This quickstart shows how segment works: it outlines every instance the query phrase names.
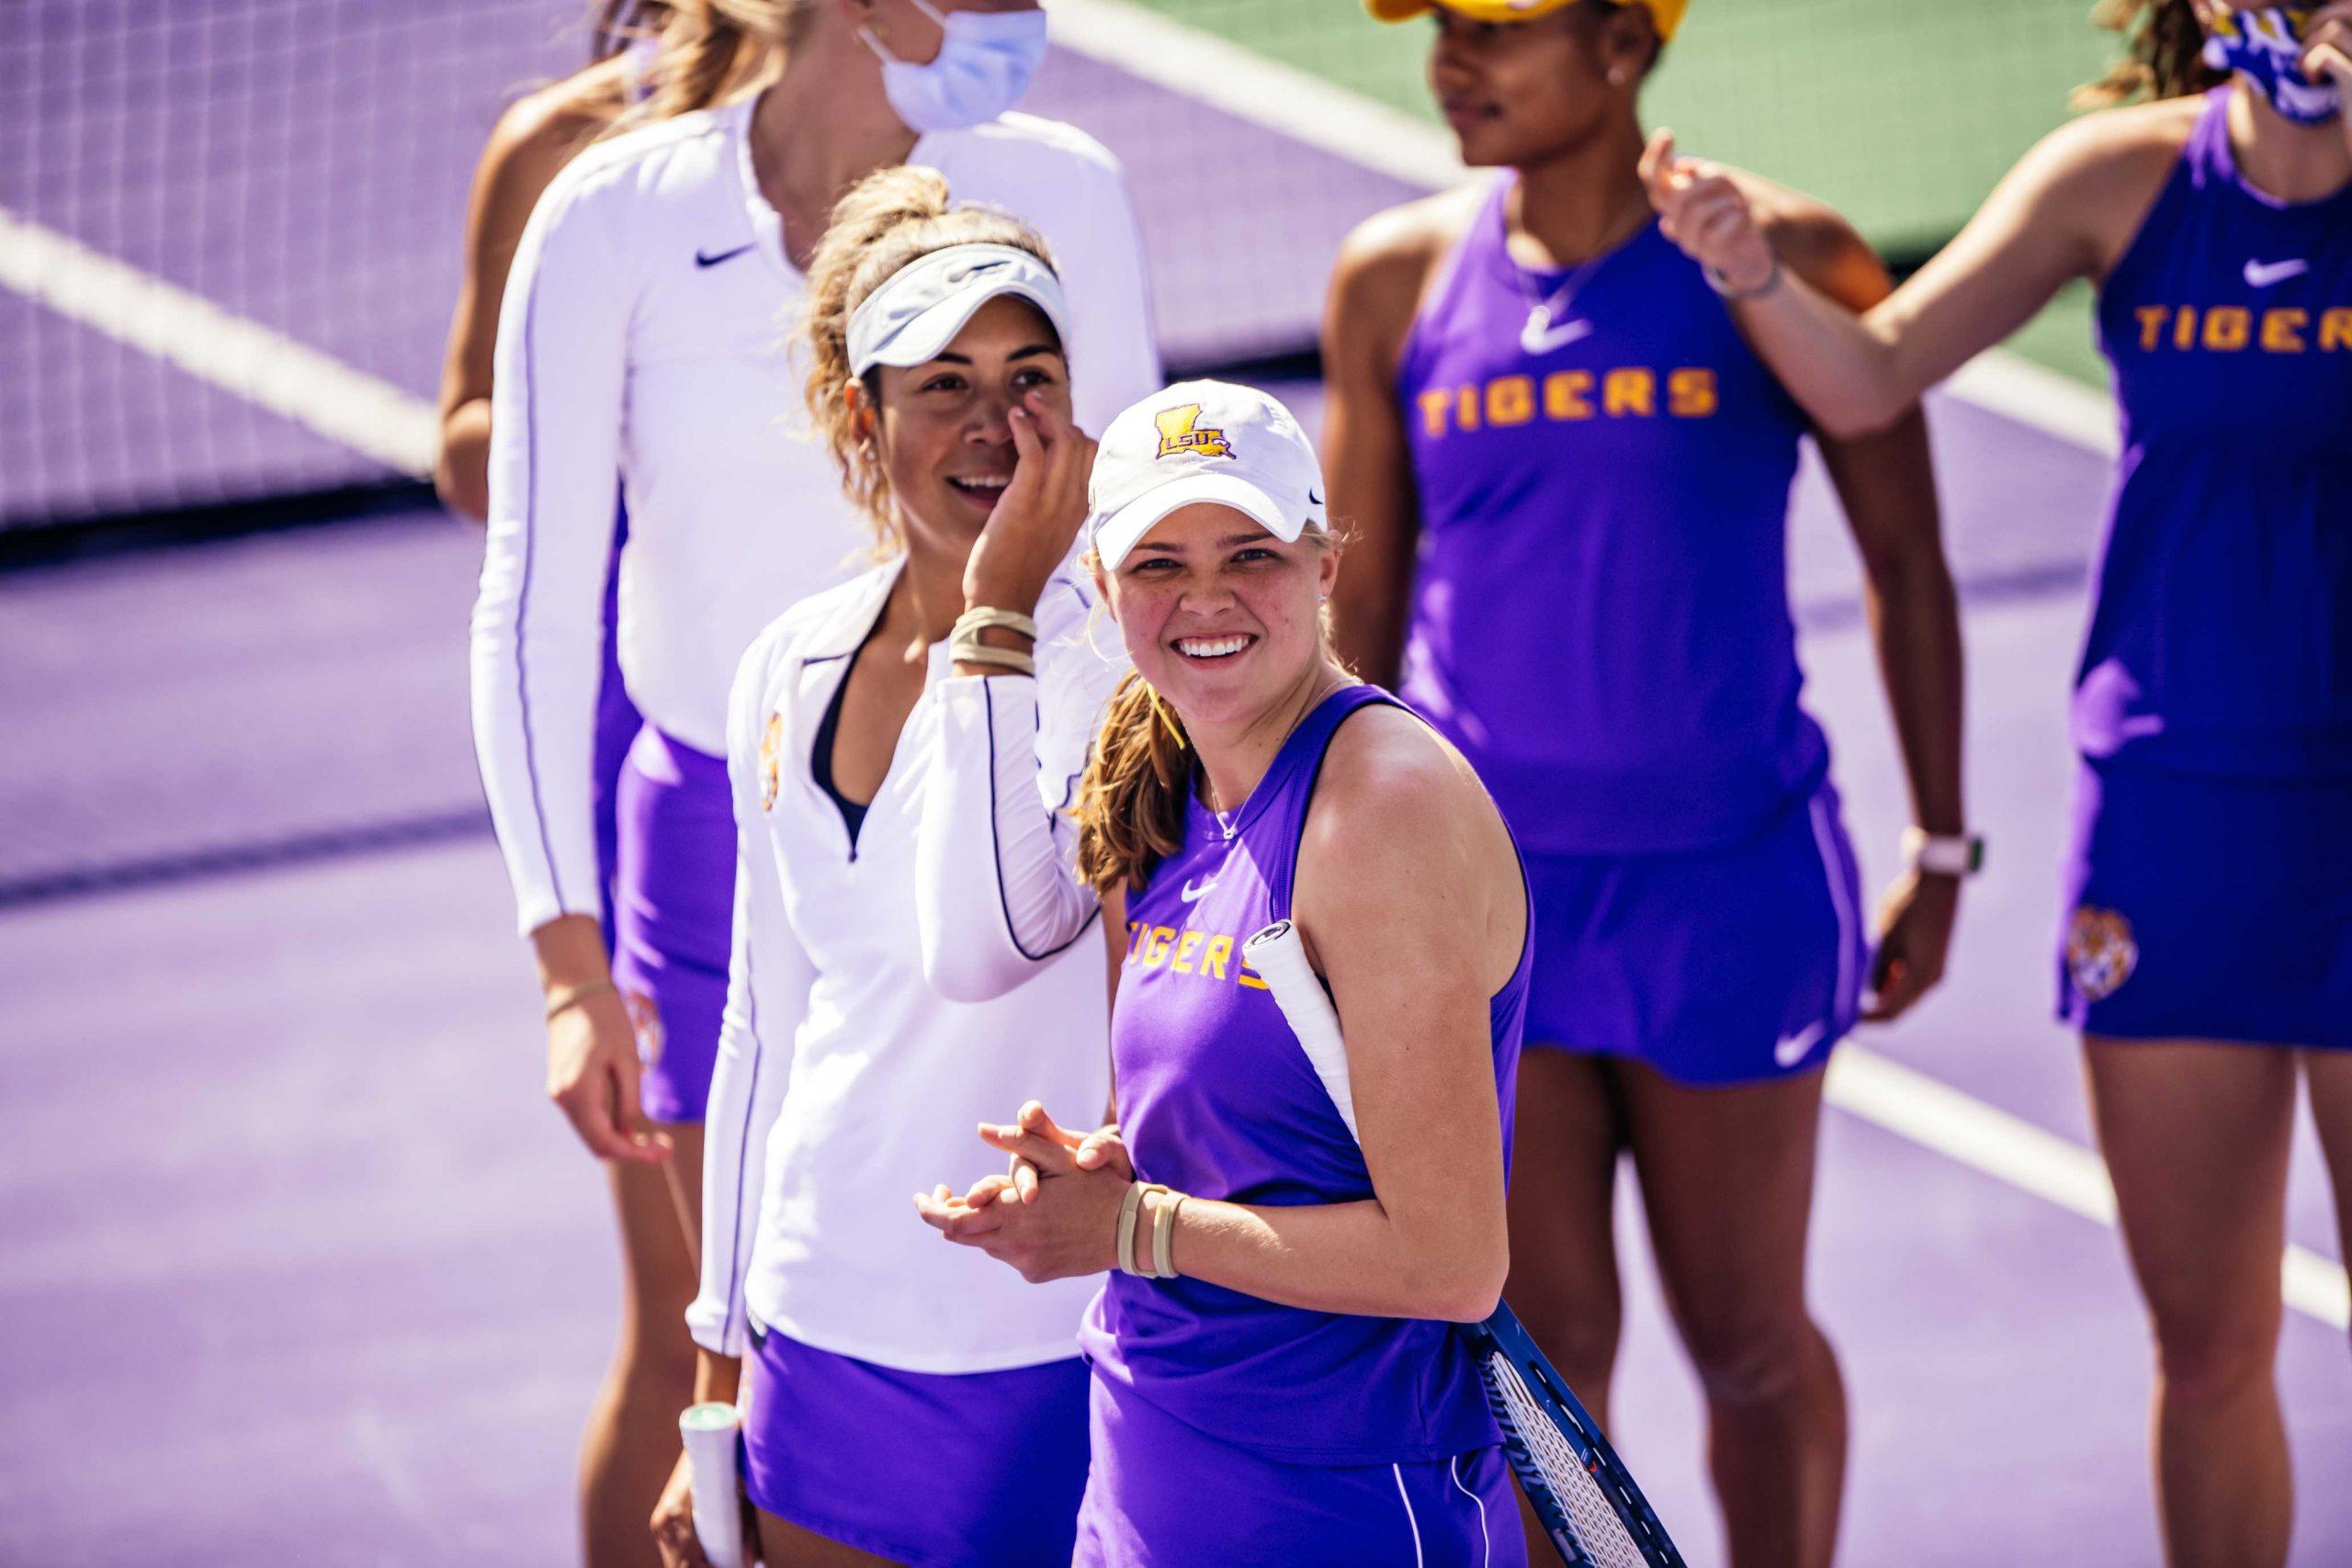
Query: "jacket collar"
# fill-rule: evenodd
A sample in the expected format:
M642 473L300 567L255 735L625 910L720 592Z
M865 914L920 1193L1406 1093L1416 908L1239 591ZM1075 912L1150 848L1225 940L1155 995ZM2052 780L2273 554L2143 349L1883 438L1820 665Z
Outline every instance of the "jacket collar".
M802 666L835 660L855 653L871 632L886 600L905 568L906 558L902 554L876 566L843 586L826 615L803 637L798 658Z

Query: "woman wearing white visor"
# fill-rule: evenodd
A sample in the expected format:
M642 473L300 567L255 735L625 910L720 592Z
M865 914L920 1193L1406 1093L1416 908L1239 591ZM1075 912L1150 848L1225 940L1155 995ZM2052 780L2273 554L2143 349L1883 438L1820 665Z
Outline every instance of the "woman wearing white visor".
M774 77L757 93L628 131L575 158L539 200L515 254L499 321L486 561L473 620L472 709L485 791L545 992L548 1092L594 1156L638 1169L614 1177L636 1302L673 1314L692 1292L705 1109L726 987L734 835L723 761L726 692L745 648L781 610L853 572L871 536L812 440L785 339L831 208L865 174L906 162L939 169L960 196L1017 213L1050 238L1073 288L1066 345L1093 399L1080 414L1100 422L1159 382L1136 230L1121 170L1100 146L1074 128L1012 113L1045 49L1044 18L1032 0L692 0L673 6L649 114L750 73ZM592 766L616 496L625 499L631 532L618 560L617 657L627 692L645 719L617 784L615 942L602 937ZM667 1165L671 1193L646 1201L642 1172ZM674 1330L667 1348L682 1363L692 1349Z
M752 645L729 699L728 758L738 840L737 900L728 1005L709 1107L702 1291L691 1318L703 1355L702 1394L745 1404L745 1480L769 1563L1037 1564L1068 1561L1087 1461L1085 1372L1076 1337L1088 1284L1034 1291L979 1256L940 1245L908 1215L909 1195L989 1117L1048 1083L1057 1101L1099 1110L1107 1102L1104 981L1100 949L1072 931L1004 994L977 1006L947 999L925 982L914 899L918 829L932 794L951 664L1043 671L1044 679L987 683L978 699L1021 706L1044 737L1010 788L1019 814L1043 823L1072 797L1097 715L1123 667L1085 641L1091 590L1048 562L1034 617L998 617L1038 637L1035 657L982 645L979 623L959 622L978 542L1001 533L1059 559L1082 518L1091 443L1071 424L1064 293L1038 233L1001 213L949 208L945 183L911 167L872 175L843 202L810 270L808 405L854 502L891 558L852 581L796 604ZM676 1559L695 1561L683 1474L656 1521ZM958 918L997 923L994 900Z

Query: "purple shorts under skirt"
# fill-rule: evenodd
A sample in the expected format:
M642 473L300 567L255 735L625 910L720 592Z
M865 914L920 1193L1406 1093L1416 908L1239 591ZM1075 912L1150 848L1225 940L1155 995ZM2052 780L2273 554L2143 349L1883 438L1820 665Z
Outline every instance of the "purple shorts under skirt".
M1525 1031L1525 1044L1636 1058L1684 1085L1725 1085L1765 1080L1819 1067L1856 1019L1869 960L1855 857L1840 819L1838 792L1826 781L1743 842L1707 850L1625 856L1526 855L1535 924L1535 947Z
M617 639L618 557L627 534L626 512L617 515L605 596L603 660L593 741L593 796L603 933L607 953L616 949L616 934L612 892L617 867L617 787L619 773L628 750L643 722L628 694L618 662Z
M619 778L614 978L636 1024L644 1070L640 1088L646 1114L658 1122L700 1122L704 1118L728 984L733 909L735 833L725 761L685 746L647 724L630 749Z
M2088 1034L2122 1039L2188 1039L2352 1050L2352 780L2298 782L2218 778L2086 761L2078 774L2074 846L2065 869L2057 956L2058 1017Z
M907 1372L816 1349L777 1332L764 1334L747 1370L744 1461L746 1492L757 1507L800 1528L914 1568L1032 1568L1069 1562L1077 1512L1087 1474L1087 1370L1078 1358L998 1372L944 1375Z
M1077 1568L1201 1568L1227 1564L1274 1564L1296 1568L1522 1568L1527 1561L1512 1482L1498 1445L1438 1460L1356 1466L1317 1466L1283 1462L1219 1440L1159 1409L1145 1397L1096 1378L1090 1403L1092 1460L1079 1520ZM1282 1420L1280 1409L1267 1410L1269 1421Z

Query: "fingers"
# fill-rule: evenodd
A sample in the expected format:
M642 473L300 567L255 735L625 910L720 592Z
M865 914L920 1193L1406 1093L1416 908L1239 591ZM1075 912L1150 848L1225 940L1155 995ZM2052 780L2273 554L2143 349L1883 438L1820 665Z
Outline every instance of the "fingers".
M960 1201L967 1208L978 1209L1001 1201L1007 1201L1007 1195L1016 1191L1012 1176L1002 1174L992 1174L975 1183Z
M1913 966L1900 955L1883 946L1874 961L1873 971L1861 1015L1866 1021L1889 1022L1900 1017L1917 998L1918 992L1913 979Z
M1024 1158L1015 1156L1006 1179L1016 1200L1024 1204L1035 1201L1041 1178L1035 1166Z
M920 1217L951 1242L968 1243L1003 1229L1016 1206L990 1201L980 1208L969 1207L943 1183L928 1193L919 1192L912 1197Z
M1033 462L1043 462L1046 450L1035 412L1028 406L1017 404L1008 412L1008 422L1016 449L1018 468L1025 471Z
M665 1144L629 1133L620 1116L621 1089L617 1072L596 1072L556 1098L559 1106L590 1151L601 1159L653 1165L668 1157Z
M651 1164L668 1156L671 1145L668 1136L649 1131L649 1122L643 1111L641 1097L641 1068L634 1055L616 1057L613 1066L617 1127L632 1149L631 1158Z
M1650 136L1638 164L1639 176L1649 190L1654 204L1663 209L1671 194L1670 175L1675 163L1676 134L1668 128L1660 128Z
M1080 1143L1072 1159L1080 1169L1091 1171L1109 1168L1131 1176L1133 1172L1132 1157L1117 1130L1114 1128L1101 1130L1087 1135Z
M1023 1106L1016 1118L1017 1124L1023 1131L1074 1149L1083 1141L1080 1134L1060 1128L1040 1102L1033 1100Z
M1018 1125L981 1123L978 1129L982 1140L1001 1152L1020 1156L1035 1167L1040 1177L1068 1176L1076 1170L1072 1148L1024 1131Z

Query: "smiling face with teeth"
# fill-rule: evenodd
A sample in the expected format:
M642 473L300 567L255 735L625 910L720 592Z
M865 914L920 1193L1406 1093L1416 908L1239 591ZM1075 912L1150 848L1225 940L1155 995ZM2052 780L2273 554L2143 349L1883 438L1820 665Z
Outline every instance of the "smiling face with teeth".
M866 419L903 534L911 548L944 548L967 553L1016 469L1016 453L1007 414L1031 392L1041 394L1067 420L1070 410L1069 372L1057 334L1040 310L1024 299L1005 294L985 302L937 358L912 367L877 367L868 377L873 406Z
M1211 502L1195 502L1168 513L1129 550L1114 573L1096 575L1136 670L1176 710L1189 732L1242 730L1293 703L1300 691L1322 680L1328 659L1321 615L1322 603L1337 578L1339 553L1321 530L1308 530L1295 543L1284 543L1243 512Z

